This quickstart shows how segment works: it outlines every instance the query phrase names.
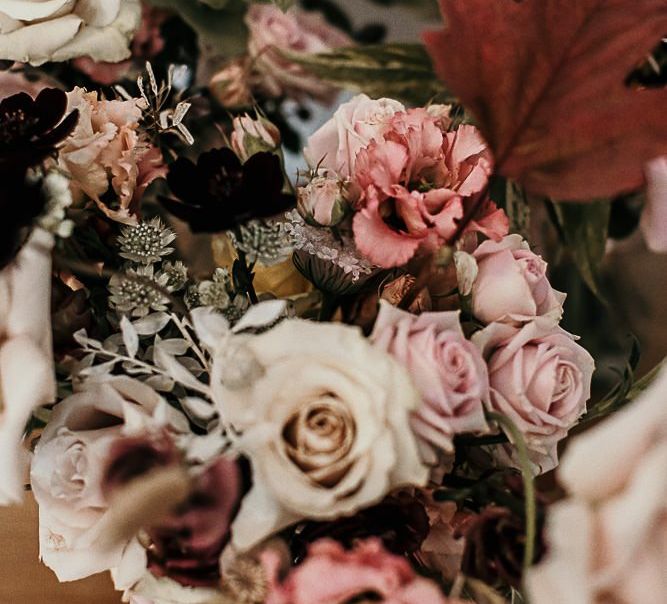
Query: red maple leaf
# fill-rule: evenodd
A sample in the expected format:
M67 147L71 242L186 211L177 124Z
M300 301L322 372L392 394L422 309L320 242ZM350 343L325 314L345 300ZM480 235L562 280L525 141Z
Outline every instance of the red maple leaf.
M644 162L667 152L667 89L632 89L625 84L626 76L643 61L667 31L667 0L439 0L446 27L444 31L426 33L425 40L439 76L475 117L495 155L498 172L523 184L528 191L562 200L580 200L610 196L642 186Z

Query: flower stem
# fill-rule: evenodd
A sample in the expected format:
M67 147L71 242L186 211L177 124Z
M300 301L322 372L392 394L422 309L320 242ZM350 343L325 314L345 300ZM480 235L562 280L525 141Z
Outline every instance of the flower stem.
M525 491L525 512L526 540L523 561L523 574L524 578L533 561L534 557L537 522L536 498L531 466L525 441L521 433L513 422L507 416L490 411L487 415L489 419L497 423L510 434L513 443L517 449Z

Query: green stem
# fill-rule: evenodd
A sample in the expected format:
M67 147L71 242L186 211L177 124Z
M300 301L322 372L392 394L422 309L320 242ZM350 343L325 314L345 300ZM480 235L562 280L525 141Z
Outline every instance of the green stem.
M536 498L531 466L525 441L522 434L510 419L500 413L488 412L488 418L497 423L510 434L512 440L517 449L525 491L525 511L526 539L523 562L523 577L532 564L534 556L537 526L537 519Z

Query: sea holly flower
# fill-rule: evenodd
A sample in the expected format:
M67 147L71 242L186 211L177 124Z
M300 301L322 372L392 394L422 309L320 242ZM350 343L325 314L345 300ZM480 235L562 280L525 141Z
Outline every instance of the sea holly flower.
M178 218L188 223L192 231L213 233L232 229L255 218L267 218L283 213L295 204L295 195L283 192L284 177L280 159L271 153L261 152L254 154L243 164L230 148L219 148L201 154L196 164L185 158L179 158L170 167L167 179L171 189L178 199L161 197L163 206Z

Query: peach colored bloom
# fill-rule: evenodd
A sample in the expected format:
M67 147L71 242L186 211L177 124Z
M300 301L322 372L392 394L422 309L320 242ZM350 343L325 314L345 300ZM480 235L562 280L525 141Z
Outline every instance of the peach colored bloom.
M667 371L663 369L649 389L628 407L575 439L566 452L557 475L569 496L550 509L547 519L547 538L549 552L545 560L528 574L527 583L530 601L536 604L626 604L663 602L667 588Z
M88 93L79 87L68 93L70 110L79 109L79 123L61 149L60 160L63 166L71 175L73 192L86 195L92 199L103 213L113 220L132 224L135 220L139 198L150 181L161 174L159 152L139 139L138 124L141 117L141 110L136 101L99 100L96 92ZM118 207L110 207L100 199L111 187L118 200Z
M276 562L269 552L262 554L270 581L270 590L265 604L344 604L361 595L372 593L375 601L391 604L449 604L434 582L417 576L406 559L388 553L377 538L358 542L353 550L347 551L338 543L332 540L324 539L315 543L310 547L308 556L302 564L292 570L283 582L279 583L276 576Z

